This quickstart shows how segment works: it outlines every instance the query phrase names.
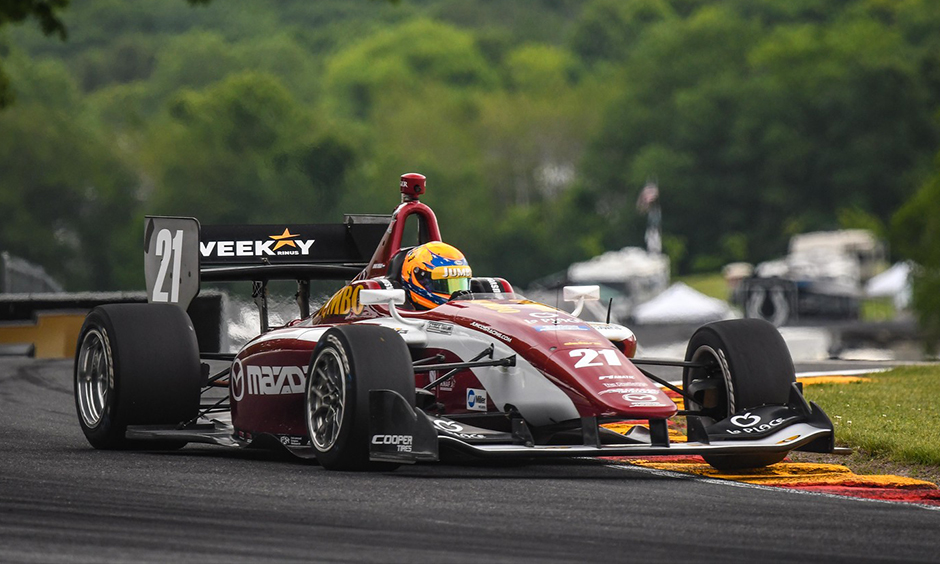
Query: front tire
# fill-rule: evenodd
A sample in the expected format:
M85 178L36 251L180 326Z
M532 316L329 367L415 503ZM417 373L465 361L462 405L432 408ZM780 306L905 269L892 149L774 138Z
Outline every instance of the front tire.
M307 380L305 418L310 439L319 463L328 470L384 470L396 468L398 464L369 462L369 391L373 389L392 390L401 395L413 409L415 405L415 383L410 354L406 344L394 330L374 325L344 325L329 329L319 341L312 357Z
M717 422L743 410L771 404L778 405L787 403L792 385L795 381L795 372L789 351L781 335L771 323L757 318L716 322L703 326L694 333L688 345L684 360L704 364L706 368L685 368L683 372L683 387L696 401L687 401L686 409L699 411ZM702 457L711 465L721 470L762 467L784 460L787 452L750 455L706 455Z
M178 441L129 441L124 436L128 425L174 424L190 420L198 413L201 379L198 347L193 326L187 314L176 306L164 304L113 304L94 308L86 317L78 339L74 368L74 386L76 410L81 428L90 444L98 449L146 448L155 450L180 448L187 443Z

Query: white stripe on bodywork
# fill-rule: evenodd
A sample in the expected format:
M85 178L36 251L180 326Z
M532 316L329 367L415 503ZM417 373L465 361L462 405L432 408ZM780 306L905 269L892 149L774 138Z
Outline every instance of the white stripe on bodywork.
M494 345L494 360L516 355L516 365L512 367L482 367L470 369L486 390L490 399L498 409L505 412L507 404L515 406L529 423L538 426L579 418L579 414L571 399L561 390L521 356L500 340L488 334L451 323L454 328L451 335L425 331L422 327L403 327L392 318L378 318L363 321L362 323L381 325L397 330L408 345L413 347L440 349L451 351L464 361L475 357L490 346Z
M560 389L520 355L499 340L487 334L456 325L451 335L427 333L427 346L451 351L465 361L473 358L492 344L494 348L494 360L516 355L516 365L512 367L486 367L470 369L486 390L490 399L501 411L505 411L508 404L516 407L529 424L540 426L580 418L579 414L572 400Z

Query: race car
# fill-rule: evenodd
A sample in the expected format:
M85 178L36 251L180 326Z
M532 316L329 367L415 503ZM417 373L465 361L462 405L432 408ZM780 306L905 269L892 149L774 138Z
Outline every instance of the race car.
M571 313L524 298L502 277L473 277L469 264L458 257L419 258L416 249L445 247L435 213L420 200L426 189L426 177L412 173L400 177L401 203L390 216L349 215L341 225L201 226L195 218L146 217L144 245L148 303L103 305L89 312L79 336L74 367L75 398L80 426L93 448L175 449L194 442L236 448L281 447L332 470L392 469L400 464L437 461L451 451L491 459L561 457L698 455L717 468L761 467L781 461L791 450L834 451L833 425L821 408L804 400L785 341L771 324L758 319L732 320L703 325L690 338L684 360L636 359L637 341L630 329L613 323L586 322L578 317L584 302L598 297L597 286L565 287L565 299L576 303ZM249 281L260 312L260 333L235 352L201 352L187 308L203 281ZM299 317L283 326L269 327L267 293L269 280L296 280ZM412 292L415 260L436 271L431 305ZM310 281L347 280L328 300L311 312ZM662 365L682 367L681 387L655 375L648 369ZM406 225L416 226L416 247L404 245Z

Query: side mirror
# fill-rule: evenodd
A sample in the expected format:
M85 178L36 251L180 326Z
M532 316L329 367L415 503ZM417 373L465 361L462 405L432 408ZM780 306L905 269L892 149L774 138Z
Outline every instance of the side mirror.
M359 300L362 305L383 305L388 304L401 305L405 303L405 293L403 289L379 290L368 290L364 289L359 291Z
M390 314L393 319L402 324L420 328L425 322L421 320L407 319L402 317L395 306L405 304L405 291L401 289L393 289L391 290L361 290L359 293L359 300L362 305L387 305Z
M592 285L588 286L565 286L563 289L563 297L564 301L576 301L577 305L571 315L575 317L579 316L583 308L585 301L598 301L600 298L600 287L597 285Z

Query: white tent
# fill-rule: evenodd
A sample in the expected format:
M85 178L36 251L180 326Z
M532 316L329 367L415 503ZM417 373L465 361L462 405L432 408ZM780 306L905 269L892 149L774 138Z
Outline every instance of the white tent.
M870 279L865 286L865 294L869 297L893 297L897 307L904 308L909 303L911 290L910 285L911 262L899 262L880 274Z
M616 251L608 251L587 261L573 264L568 268L568 275L571 281L579 283L620 283L639 278L648 278L662 284L663 288L668 281L669 273L669 260L666 255L649 253L643 249L632 247L626 247Z
M677 323L701 323L725 319L733 317L733 313L729 305L724 301L704 295L681 282L677 282L654 298L636 307L633 312L634 321L638 324Z

